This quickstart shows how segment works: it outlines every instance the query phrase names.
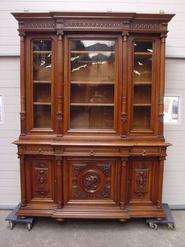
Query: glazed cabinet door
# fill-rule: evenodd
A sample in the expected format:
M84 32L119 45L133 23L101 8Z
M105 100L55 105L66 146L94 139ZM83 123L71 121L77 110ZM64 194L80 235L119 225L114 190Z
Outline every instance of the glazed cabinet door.
M129 187L128 196L128 204L137 206L144 205L152 205L152 204L156 205L157 196L159 184L159 179L158 181L159 176L158 171L159 173L159 162L157 158L147 158L137 157L139 158L134 157L136 158L131 158L129 162L129 173L128 182L129 184L128 189Z
M27 94L26 98L27 110L29 118L27 120L27 131L33 134L36 133L42 134L51 133L55 131L55 124L56 120L55 115L55 105L56 101L54 96L55 94L55 78L56 70L55 65L56 53L57 45L55 36L49 35L42 34L36 35L28 36L26 40L27 56L26 79L27 77L26 90Z
M159 76L160 66L159 68L160 60L160 46L158 37L144 36L139 36L130 37L129 61L128 65L130 69L129 76L129 98L128 96L129 104L129 129L131 135L153 135L157 133L158 125L158 104L159 102L158 97L160 77Z
M26 175L26 188L27 202L30 203L53 203L56 201L55 196L55 165L54 160L45 158L37 157L30 157L26 159L25 171Z
M65 62L64 79L65 77L64 89L65 93L64 98L64 124L65 132L69 134L72 133L86 133L93 132L97 134L104 133L114 134L118 132L120 123L119 118L119 94L121 90L118 89L119 71L120 65L118 61L120 52L120 36L111 35L69 35L65 37Z
M65 180L64 188L64 205L76 205L80 204L91 205L116 205L118 200L119 182L119 177L118 173L119 169L119 161L114 159L107 159L76 158L67 158L65 161L64 182Z

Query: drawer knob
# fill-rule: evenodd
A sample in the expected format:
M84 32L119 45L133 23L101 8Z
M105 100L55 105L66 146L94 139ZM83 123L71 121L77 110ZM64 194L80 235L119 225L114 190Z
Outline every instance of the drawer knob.
M144 148L143 153L143 155L146 155L146 150Z
M39 148L38 151L40 154L42 152L42 148Z

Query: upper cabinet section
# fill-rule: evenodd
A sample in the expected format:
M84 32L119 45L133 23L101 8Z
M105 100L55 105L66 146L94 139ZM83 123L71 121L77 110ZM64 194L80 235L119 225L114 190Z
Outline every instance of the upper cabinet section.
M89 135L94 137L101 136L118 139L123 138L133 139L138 137L164 140L163 135L163 115L165 52L165 40L168 32L167 27L173 15L167 14L108 13L58 12L51 12L47 13L12 13L18 21L21 44L21 136L32 135L37 135L43 138L63 137L68 138L85 138Z

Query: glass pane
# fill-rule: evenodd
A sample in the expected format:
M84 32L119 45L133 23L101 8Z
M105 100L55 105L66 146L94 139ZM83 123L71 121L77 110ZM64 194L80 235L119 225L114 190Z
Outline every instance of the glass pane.
M70 42L71 54L71 99L70 127L73 129L113 129L114 125L114 101L115 67L115 41L111 40L73 40Z
M110 106L71 106L71 128L83 129L112 129L113 125L113 117L114 113L113 110L114 108Z
M148 52L152 53L153 51L152 42L135 42L134 45L134 51L137 52Z
M150 56L139 55L135 55L134 64L134 81L137 82L152 82L152 58L151 54Z
M34 84L34 88L33 92L34 96L33 99L34 97L34 102L51 102L51 85L49 84Z
M140 107L136 106L138 107L134 107L134 111L133 128L136 129L149 129L150 127L151 112L149 111L151 111L150 107L142 107L142 106Z
M84 84L72 84L71 87L71 102L74 103L114 103L114 85L108 85Z
M105 81L114 81L114 65L115 57L113 53L109 52L104 53L102 52L98 52L78 53L77 52L71 54L71 80L74 81L100 81L98 82Z
M51 52L46 52L42 53L34 53L33 56L33 80L40 81L50 81L51 79Z
M46 105L34 105L34 127L37 128L50 128L51 126L51 107Z
M49 40L37 40L33 41L33 51L51 51L51 41Z
M151 85L135 85L134 90L134 104L151 104Z

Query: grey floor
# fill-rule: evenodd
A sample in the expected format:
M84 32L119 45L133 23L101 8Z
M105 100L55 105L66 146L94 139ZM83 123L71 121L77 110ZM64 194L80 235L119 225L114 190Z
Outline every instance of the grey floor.
M9 213L9 211L0 211L0 247L42 247L48 246L49 247L121 247L185 247L185 211L172 211L174 217L176 222L176 230L170 230L165 226L160 226L158 230L152 230L148 227L143 219L135 220L130 220L124 223L120 223L119 221L112 220L108 221L104 220L68 220L60 223L52 219L40 218L36 220L32 230L29 233L24 225L18 225L12 230L8 229L8 224L4 219Z

